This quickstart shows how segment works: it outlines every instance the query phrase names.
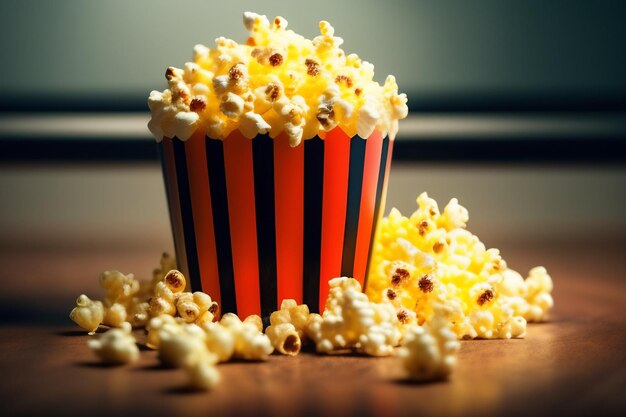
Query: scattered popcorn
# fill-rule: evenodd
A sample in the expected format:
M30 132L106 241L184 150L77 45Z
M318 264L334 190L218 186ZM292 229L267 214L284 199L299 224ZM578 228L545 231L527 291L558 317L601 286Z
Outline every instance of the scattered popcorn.
M218 362L227 362L233 357L235 350L235 334L229 329L219 323L210 322L200 325L206 334L205 340L208 350L215 355L216 355Z
M270 325L266 330L266 334L270 340L274 348L280 353L284 355L295 356L300 352L301 346L301 339L295 327L290 323L280 323L282 324Z
M251 360L265 360L274 350L269 338L262 332L262 323L259 328L259 321L255 318L251 319L247 319L242 322L235 314L227 313L221 319L220 324L232 332L235 343L234 356L242 359Z
M402 326L392 305L387 303L374 303L369 301L367 295L363 293L359 282L351 278L343 277L329 280L330 290L323 315L310 314L307 330L307 334L316 344L317 351L321 353L330 353L336 350L349 349L356 349L369 355L376 356L387 356L393 354L393 348L399 344L402 334L401 330Z
M102 334L96 339L92 339L87 342L89 347L104 363L120 365L130 363L136 361L139 356L139 350L136 345L134 337L130 333L130 328L124 329L112 329Z
M237 128L248 139L267 132L273 139L284 131L292 147L320 133L340 126L350 137L356 134L366 138L376 129L393 138L397 132L398 120L406 117L408 112L406 94L398 94L398 87L394 76L388 76L383 86L373 80L375 67L354 54L347 55L340 47L344 40L335 36L331 25L323 20L319 25L320 35L310 40L287 29L287 21L280 16L271 21L267 17L247 12L243 19L250 36L243 45L222 37L216 39L213 50L199 44L194 47L193 62L185 64L184 70L171 67L166 71L168 88L162 92L152 91L147 101L152 115L148 128L159 142L165 136L187 140L195 130L204 130L211 137L224 139Z
M207 351L204 331L199 327L193 324L186 324L175 326L165 326L158 330L159 334L158 356L162 364L167 367L182 368L196 363L199 355L204 355Z
M164 314L151 319L146 327L146 346L152 349L158 349L160 345L160 335L161 331L172 333L176 333L179 326L182 322L182 319L173 317L172 315Z
M188 366L185 368L189 377L191 387L200 390L211 390L218 384L221 379L221 376L212 359L208 359L202 358L192 365Z
M448 328L448 320L440 313L435 315L431 321L423 326L413 325L408 327L404 335L401 347L397 349L397 354L401 359L402 364L411 379L426 381L445 379L450 375L456 363L456 355L460 347L456 334Z
M528 321L542 321L546 320L549 311L553 305L553 300L551 293L553 287L553 283L551 278L544 267L534 267L529 273L529 275L525 282L526 284L526 293L525 300L529 303L529 308L526 317Z
M305 338L305 331L310 314L308 306L304 304L298 305L296 301L292 299L284 299L281 304L280 310L273 312L270 316L270 325L273 326L286 323L293 325L300 339Z
M414 311L418 324L428 323L434 315L434 305L443 305L447 307L444 314L452 331L461 339L486 338L513 338L525 336L526 322L544 320L553 304L551 294L552 280L543 267L534 268L526 280L509 268L497 249L489 249L474 235L465 229L469 217L467 210L453 198L441 213L436 202L423 192L417 199L418 208L408 219L395 209L381 221L373 251L367 293L372 301L385 301L390 303L400 312Z
M94 334L104 319L104 309L102 303L103 302L90 300L86 295L81 294L76 301L76 307L70 312L70 318L78 325L89 332L89 334Z

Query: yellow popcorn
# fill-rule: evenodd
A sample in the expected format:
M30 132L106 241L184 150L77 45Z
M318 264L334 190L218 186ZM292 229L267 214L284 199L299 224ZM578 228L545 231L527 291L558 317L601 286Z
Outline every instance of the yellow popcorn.
M139 356L139 351L133 337L130 333L130 328L124 329L112 329L102 334L96 339L92 339L87 342L90 349L105 363L118 365L130 363L136 361Z
M141 327L146 326L150 318L149 310L151 305L146 301L137 301L131 305L131 307L127 309L127 318L132 327Z
M70 318L78 325L89 332L89 334L94 334L104 319L104 309L102 303L103 302L90 300L86 295L81 294L76 301L76 307L70 312Z
M164 314L169 315L175 315L177 311L176 305L172 302L163 297L156 296L151 298L149 304L149 312L150 316L154 317L159 316Z
M387 356L393 353L393 348L399 344L401 337L401 325L394 307L388 303L374 303L369 301L367 295L363 293L359 282L352 278L342 277L329 280L330 289L323 315L311 314L307 326L307 334L316 344L317 351L321 353L330 353L337 350L350 349L356 349L371 356Z
M182 319L173 317L172 315L164 314L151 318L146 328L146 346L152 349L158 349L160 342L160 334L161 330L172 332L177 332L174 328L180 326Z
M164 282L168 289L174 293L179 293L185 290L186 286L186 280L184 276L179 270L173 269L168 272L165 276L162 282Z
M408 327L404 335L401 347L397 349L396 355L401 359L401 363L411 379L426 381L443 379L447 378L452 371L456 363L456 355L460 347L456 334L448 328L448 319L441 313L437 312L431 321L423 326L412 325Z
M105 299L113 303L129 304L135 294L139 292L140 288L140 284L138 280L135 279L133 274L126 275L118 271L105 271L100 275L99 279L101 287L105 290Z
M126 307L119 303L115 303L105 308L105 312L103 320L103 324L113 327L122 327L126 323L127 315Z
M190 386L195 389L202 390L211 390L218 384L221 379L221 375L217 369L214 361L211 357L202 356L194 363L185 367L189 380Z
M301 340L305 335L305 331L310 314L308 306L304 304L298 305L296 301L292 299L284 299L281 304L280 310L273 312L270 316L270 324L271 326L287 323L293 325Z
M259 328L257 320L253 318L243 323L235 314L227 313L221 319L220 324L232 332L235 343L234 356L242 359L251 360L265 360L274 350L269 339Z
M219 362L226 362L230 360L234 354L235 350L235 335L231 330L219 323L211 322L201 324L201 326L206 335L205 342L208 350L216 356Z
M301 346L301 338L293 324L289 323L282 323L268 326L266 330L266 334L269 338L275 350L284 355L295 356L300 352Z
M263 325L261 317L258 315L250 315L243 320L244 325L245 324L247 323L253 325L259 332L263 332Z
M435 201L423 193L417 198L418 208L410 217L403 216L398 210L392 209L388 217L382 219L376 237L366 292L372 301L383 301L391 303L398 311L414 311L418 324L428 323L434 315L433 306L441 304L448 307L444 313L449 326L459 339L524 337L527 321L544 320L553 303L550 293L552 289L552 280L543 267L533 269L526 280L509 268L497 249L489 249L474 235L465 229L469 217L467 211L453 198L442 212Z
M551 278L544 267L535 267L529 272L529 276L526 280L526 293L525 298L529 305L528 313L526 317L528 321L544 321L547 317L548 311L553 307L553 300L551 293L553 287L553 283Z
M197 361L200 355L204 355L207 350L205 342L205 334L203 330L194 324L189 324L185 323L177 326L163 326L158 332L159 337L158 356L163 365L169 367L182 368L191 365Z
M152 91L147 101L152 115L148 127L159 142L165 136L186 140L196 131L205 131L210 137L224 139L237 128L248 139L267 132L273 139L284 131L293 147L323 131L329 131L338 125L351 137L357 134L365 138L378 128L384 136L394 137L398 127L398 120L406 117L408 112L406 94L398 94L398 87L394 76L388 76L383 85L373 80L375 67L354 54L346 54L340 47L344 41L334 35L334 28L323 20L319 25L320 35L312 39L307 39L291 30L287 30L287 21L280 16L270 21L266 16L248 12L244 16L244 25L250 33L246 42L241 44L222 37L216 39L214 49L199 45L194 46L193 62L186 63L184 69L169 67L165 73L169 88L163 91Z

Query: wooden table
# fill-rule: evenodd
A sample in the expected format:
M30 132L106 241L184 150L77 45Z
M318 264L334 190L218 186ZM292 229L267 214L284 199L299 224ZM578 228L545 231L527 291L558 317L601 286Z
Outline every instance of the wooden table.
M4 248L0 253L0 260L5 267L0 276L4 288L0 295L0 366L2 370L0 412L2 416L37 415L168 415L172 416L199 415L343 415L385 416L404 415L626 415L626 402L623 391L626 386L626 323L625 242L607 242L599 238L584 242L549 242L500 246L509 265L524 272L536 264L544 264L554 278L556 306L549 323L531 325L524 340L463 341L456 370L448 382L413 384L402 381L395 358L372 358L357 356L328 357L307 353L294 358L273 356L265 363L232 363L221 365L222 383L213 393L197 393L184 389L185 376L181 371L160 369L154 352L144 350L138 362L129 366L113 368L100 366L84 343L88 338L65 318L77 294L84 291L97 296L96 273L103 269L117 267L123 270L149 271L159 253L153 248Z

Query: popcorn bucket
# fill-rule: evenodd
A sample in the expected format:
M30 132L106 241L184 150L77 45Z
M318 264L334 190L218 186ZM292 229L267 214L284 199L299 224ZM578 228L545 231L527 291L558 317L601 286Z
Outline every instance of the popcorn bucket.
M338 127L320 137L315 137L291 148L284 133L273 139L266 135L259 135L250 141L237 130L223 140L213 139L198 131L186 141L165 137L161 144L163 170L175 247L179 268L189 279L193 290L202 290L218 301L222 312L234 312L242 318L252 314L268 317L287 298L306 303L312 311L322 311L328 292L328 280L340 276L353 276L364 285L377 221L383 210L393 142L376 131L367 140L357 136L350 138Z

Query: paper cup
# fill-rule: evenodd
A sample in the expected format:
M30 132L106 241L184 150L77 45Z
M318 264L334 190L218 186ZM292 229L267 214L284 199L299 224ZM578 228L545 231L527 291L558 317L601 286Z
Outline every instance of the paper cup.
M290 148L286 134L273 139L266 135L260 135L251 140L236 131L223 140L212 139L199 132L186 141L165 137L161 144L163 169L177 260L181 271L189 278L193 291L202 290L218 301L222 312L234 312L242 318L255 313L266 317L279 308L282 299L291 298L307 304L312 311L322 312L328 292L328 280L340 276L353 276L364 285L377 221L383 211L393 141L375 131L367 140L357 136L350 138L339 127L321 137L306 140L296 147Z

